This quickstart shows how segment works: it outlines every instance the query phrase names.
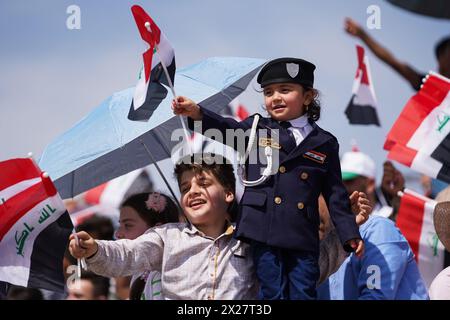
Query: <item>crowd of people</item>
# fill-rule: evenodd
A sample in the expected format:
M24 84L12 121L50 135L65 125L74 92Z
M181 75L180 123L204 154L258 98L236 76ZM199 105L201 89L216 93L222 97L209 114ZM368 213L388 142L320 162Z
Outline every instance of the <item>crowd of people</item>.
M215 154L189 155L179 160L174 169L180 192L179 207L174 199L160 192L149 192L132 195L121 204L118 230L107 218L94 216L77 227L77 239L72 234L65 260L66 277L71 277L68 268L76 264L76 259L86 259L88 270L83 270L80 280L69 282L66 294L57 298L98 300L112 299L156 300L161 299L269 299L315 300L396 299L409 300L450 299L449 268L442 270L429 289L422 278L411 246L395 224L400 204L399 192L405 188L405 179L390 161L384 162L381 184L376 183L376 165L370 156L358 150L347 151L340 158L338 139L315 123L320 118L321 108L314 82L315 65L303 59L293 58L280 58L268 62L258 74L257 81L261 85L268 117L253 115L241 122L221 116L199 105L187 97L177 97L173 102L174 113L188 117L189 127L194 130L196 121L201 121L203 132L211 128L222 130L249 130L256 146L252 151L262 148L265 159L245 156L246 162L242 180L246 189L239 202L236 196L236 174L229 160ZM401 62L373 39L353 20L347 19L346 32L359 38L379 57L409 82L418 91L424 77L407 64ZM449 251L450 206L438 205L435 214L441 218L437 234ZM437 44L436 53L440 74L450 77L450 37ZM12 287L7 295L11 299L44 299L47 293L40 290ZM423 192L443 204L450 200L449 187L442 183L440 196L428 189ZM268 168L274 149L279 157L276 168ZM261 129L269 129L270 135L263 138ZM427 189L431 180L424 178Z

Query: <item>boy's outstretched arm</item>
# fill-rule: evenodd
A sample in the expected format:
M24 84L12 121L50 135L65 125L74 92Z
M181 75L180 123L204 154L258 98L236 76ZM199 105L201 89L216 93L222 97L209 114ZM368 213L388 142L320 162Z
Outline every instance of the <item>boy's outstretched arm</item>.
M134 240L121 239L123 240L109 241L95 240L86 232L78 232L79 244L77 244L74 234L70 236L69 250L72 256L76 258L87 258L87 262L89 270L103 276L110 277L126 276L149 270L160 270L161 268L164 246L164 242L162 237L166 233L162 227L158 232L153 228Z

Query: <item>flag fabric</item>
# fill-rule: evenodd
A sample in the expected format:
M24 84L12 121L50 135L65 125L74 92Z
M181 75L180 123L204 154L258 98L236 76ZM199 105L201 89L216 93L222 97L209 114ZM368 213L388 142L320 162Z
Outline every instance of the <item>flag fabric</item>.
M149 15L138 5L134 5L131 9L139 31L142 38L150 47L143 55L143 66L140 72L138 80L129 112L128 119L136 121L147 121L161 102L167 96L169 83L163 69L162 62L167 69L172 84L174 83L175 71L176 71L174 51L167 39Z
M419 270L428 288L438 273L444 269L445 249L437 236L434 226L433 218L433 214L436 201L425 197L411 190L405 189L404 193L401 199L399 211L396 222L398 227L408 241L417 261Z
M384 145L384 149L389 151L388 158L399 162L409 167L414 170L434 178L450 183L450 80L436 73L430 73L427 77L420 91L409 100L388 134Z
M124 175L111 180L87 191L82 196L82 201L89 206L78 211L69 213L75 227L82 223L89 218L96 214L110 218L115 225L119 218L119 210L122 203L130 196L138 193L149 192L153 191L153 184L146 168L141 168Z
M73 227L69 215L50 178L46 177L31 159L11 159L0 163L0 281L26 287L40 288L64 293L63 257L68 243L68 239Z
M357 51L358 65L353 85L351 99L345 111L345 113L350 123L351 124L372 125L380 126L379 118L376 111L377 105L376 97L371 78L368 57L365 55L363 46L356 45Z

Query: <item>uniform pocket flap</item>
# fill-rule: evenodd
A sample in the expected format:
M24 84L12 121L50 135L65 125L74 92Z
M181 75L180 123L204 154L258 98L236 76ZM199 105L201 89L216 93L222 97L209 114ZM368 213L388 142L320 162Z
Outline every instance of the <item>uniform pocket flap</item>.
M244 193L241 203L241 204L246 205L262 206L265 204L267 197L265 193L255 192L248 192Z

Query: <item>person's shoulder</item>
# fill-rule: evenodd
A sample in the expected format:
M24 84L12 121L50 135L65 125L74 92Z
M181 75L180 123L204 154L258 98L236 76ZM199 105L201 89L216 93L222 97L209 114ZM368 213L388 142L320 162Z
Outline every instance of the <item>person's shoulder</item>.
M387 218L379 216L375 216L371 215L366 223L361 226L360 229L363 238L369 239L374 243L380 243L390 241L407 241L395 225L393 221Z
M321 127L315 122L310 122L311 126L316 129L320 133L330 137L331 138L337 141L337 138L330 132L326 130Z

